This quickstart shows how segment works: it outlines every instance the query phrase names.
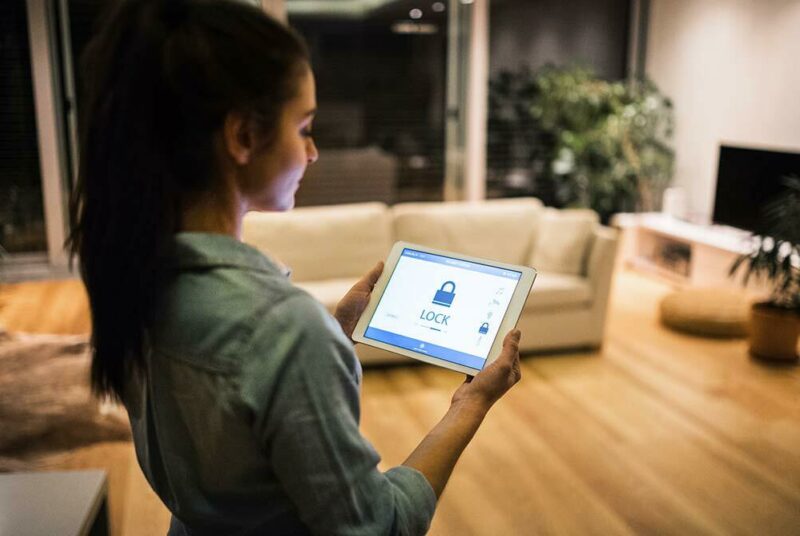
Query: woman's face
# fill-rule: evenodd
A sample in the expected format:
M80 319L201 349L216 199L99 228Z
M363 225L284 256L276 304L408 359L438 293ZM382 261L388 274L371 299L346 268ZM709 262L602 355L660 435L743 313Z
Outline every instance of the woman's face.
M307 166L317 160L318 152L310 134L316 108L315 85L312 71L308 67L299 80L297 94L284 107L274 142L270 148L255 155L247 172L247 186L245 194L248 199L250 209L266 211L285 211L294 207L294 197Z

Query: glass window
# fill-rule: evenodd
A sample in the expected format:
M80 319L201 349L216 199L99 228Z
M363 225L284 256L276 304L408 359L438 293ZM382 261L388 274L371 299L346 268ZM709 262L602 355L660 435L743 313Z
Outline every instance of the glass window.
M487 197L535 196L550 204L559 206L564 195L558 190L564 188L548 170L553 166L550 148L554 142L539 127L540 123L533 110L533 104L540 94L536 77L549 67L585 67L602 79L614 81L625 78L630 14L630 0L493 0L490 5L490 73L487 162Z
M310 48L317 84L318 113L314 128L314 137L320 151L320 160L309 168L296 197L298 205L315 205L378 200L388 203L442 199L444 173L447 60L447 3L443 2L422 3L410 0L358 2L315 2L286 0L289 24L305 36Z
M1 253L20 253L43 252L47 250L37 133L32 80L27 14L24 0L4 0L0 5L0 239Z

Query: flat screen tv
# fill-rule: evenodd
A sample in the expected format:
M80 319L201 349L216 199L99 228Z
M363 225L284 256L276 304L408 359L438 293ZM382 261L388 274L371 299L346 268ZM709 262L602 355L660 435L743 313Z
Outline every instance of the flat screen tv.
M784 190L783 177L789 175L800 175L800 153L770 151L728 146L722 145L720 150L713 220L716 224L726 225L750 231L757 231L761 210L764 204L775 198Z

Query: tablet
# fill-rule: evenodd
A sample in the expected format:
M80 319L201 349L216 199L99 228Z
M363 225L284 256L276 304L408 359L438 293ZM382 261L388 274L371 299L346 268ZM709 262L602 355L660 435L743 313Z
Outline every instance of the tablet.
M352 340L474 376L499 355L505 334L515 327L536 276L536 271L529 267L514 265L443 251L405 242L397 242L393 247L385 264L384 270L373 291L370 300L353 333Z

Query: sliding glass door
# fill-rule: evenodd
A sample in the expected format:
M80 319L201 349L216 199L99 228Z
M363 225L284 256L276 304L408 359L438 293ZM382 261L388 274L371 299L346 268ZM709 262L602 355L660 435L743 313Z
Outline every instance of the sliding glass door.
M416 0L346 0L339 2L299 0L285 0L288 21L308 40L317 81L318 114L315 123L315 138L321 153L319 161L309 169L297 196L298 206L370 201L381 201L389 204L407 201L436 201L444 199L446 176L460 176L462 169L464 134L465 54L468 43L470 2L451 0L420 2Z
M284 0L288 22L307 37L317 78L319 110L314 133L323 157L310 170L297 196L298 206L365 201L402 202L466 198L470 159L468 95L472 89L473 11L490 0L344 0L338 1ZM78 60L102 13L114 0L5 0L0 3L0 69L0 252L6 269L10 257L64 268L68 262L63 247L67 232L67 199L76 177L78 159L77 122L77 93L81 84Z
M30 44L28 32L28 19L25 0L4 0L0 5L0 88L0 254L6 264L13 256L19 258L43 258L47 251L47 241L39 156Z

